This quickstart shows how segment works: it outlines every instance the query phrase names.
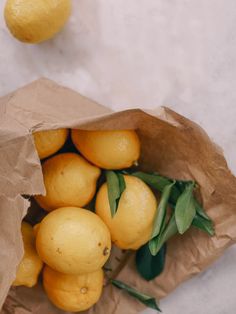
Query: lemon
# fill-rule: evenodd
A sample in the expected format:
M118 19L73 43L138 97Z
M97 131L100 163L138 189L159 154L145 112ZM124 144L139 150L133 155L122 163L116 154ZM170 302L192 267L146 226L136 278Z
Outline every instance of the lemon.
M37 251L42 260L53 269L66 274L82 274L96 271L104 265L110 255L111 241L109 230L102 220L95 214L85 209L73 207L68 207L55 210L50 213L43 219L37 232L36 241L36 245Z
M101 173L100 169L90 164L82 157L74 153L62 153L64 154L59 154L50 158L43 163L42 168L44 180L44 184L46 189L46 196L35 196L36 200L41 207L48 211L50 211L60 207L71 206L76 206L81 207L88 204L93 197L96 191L96 182Z
M88 274L76 275L69 275L60 273L46 266L43 272L43 285L45 290L48 297L54 305L61 309L65 311L72 312L77 312L84 311L88 309L94 305L99 299L101 295L103 286L103 273L102 268L96 271Z
M109 228L113 242L121 249L137 249L148 241L150 238L152 231L154 219L157 207L157 201L151 189L140 179L129 175L124 176L126 188L122 194L119 203L115 216L112 218L109 205L107 185L106 183L102 185L97 194L96 203L96 212Z
M30 287L34 286L37 282L39 274L43 266L43 264L38 255L35 248L35 239L33 231L33 228L28 224L24 222L22 222L21 230L23 239L24 249L24 255L22 260L18 267L15 280L14 281L12 285L15 286L19 286L23 285L29 287Z
M4 13L6 23L10 31L14 37L23 42L30 43L38 43L49 39L55 35L56 33L60 31L68 19L71 11L71 0L7 0Z
M132 130L122 130L100 131L74 130L72 132L72 139L74 144L84 157L97 166L106 169L119 169L131 167L132 165L136 164L138 159L140 155L140 143L139 138L136 132Z
M40 159L43 159L55 153L65 144L68 134L68 129L59 129L55 130L41 131L33 133L34 140L36 149L38 153Z

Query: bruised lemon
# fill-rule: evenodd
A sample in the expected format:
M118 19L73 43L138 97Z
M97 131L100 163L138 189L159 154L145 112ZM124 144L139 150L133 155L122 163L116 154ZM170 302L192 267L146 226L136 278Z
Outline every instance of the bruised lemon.
M96 212L109 228L113 242L121 249L137 249L148 241L150 238L152 231L154 219L157 207L157 201L151 189L140 179L129 175L124 176L126 188L122 194L119 203L115 216L112 218L109 204L108 195L107 183L103 184L97 193L96 204Z
M84 157L97 166L106 169L118 169L127 168L137 163L140 155L140 143L139 138L137 134L134 130L123 130L101 131L96 131L78 130L74 129L72 132L72 140L74 144Z
M21 285L29 287L33 287L37 282L39 274L43 266L43 264L36 251L35 246L35 239L33 231L33 229L28 223L22 222L21 230L22 234L23 241L24 247L24 254L23 258L20 263L17 270L16 277L12 285L15 286L21 286Z
M7 0L4 13L6 23L10 31L14 37L23 42L30 43L38 43L49 39L61 30L64 25L68 19L71 12L71 0Z
M82 207L88 204L93 197L96 191L96 182L101 173L100 169L86 161L84 158L77 154L73 153L63 153L50 158L43 163L42 168L44 180L44 184L46 189L46 196L39 195L34 197L41 207L48 211L50 211L60 207L71 206L75 206Z
M107 227L100 217L86 209L71 207L66 207L64 208L56 209L47 215L41 222L37 232L36 241L36 246L38 254L44 262L56 271L68 274L81 274L93 272L101 268L105 263L110 255L111 245L111 240L109 231Z
M40 159L43 159L57 152L65 143L69 133L68 129L57 129L55 130L41 131L33 133L34 140L36 149L38 153Z
M88 274L74 275L69 275L60 273L46 266L43 272L43 285L46 293L48 297L54 305L61 309L65 311L72 312L77 312L84 311L88 309L94 305L99 299L101 295L103 287L103 279L104 277L102 269L96 271Z

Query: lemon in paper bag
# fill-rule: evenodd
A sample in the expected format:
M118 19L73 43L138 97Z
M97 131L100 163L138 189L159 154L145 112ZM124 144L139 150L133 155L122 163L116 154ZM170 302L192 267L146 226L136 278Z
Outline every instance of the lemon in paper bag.
M109 257L111 248L111 239L109 231L107 227L101 219L97 215L90 211L85 209L73 207L63 207L55 210L48 214L41 222L38 229L36 237L36 245L37 251L42 260L53 269L59 272L67 274L76 275L88 273L96 271L102 267Z
M101 172L99 168L89 163L89 162L79 155L74 153L63 153L54 156L48 159L43 163L42 167L44 180L44 184L46 189L46 196L39 195L35 196L35 199L42 208L49 211L62 207L71 206L82 207L88 204L92 199L96 191L96 184Z
M130 167L136 164L140 156L140 146L141 146L139 138L137 134L134 130L122 130L100 131L96 131L78 130L74 129L72 132L72 140L74 144L81 154L92 163L102 168L107 169L121 169Z
M43 272L43 285L46 293L51 302L59 308L65 311L72 312L79 312L84 311L88 309L94 305L99 299L101 295L103 286L103 273L102 268L96 271L91 273L78 275L71 275L60 273L46 266Z
M137 249L143 245L150 239L152 231L154 219L157 207L157 201L151 189L140 179L129 175L124 175L126 187L120 198L116 214L112 218L108 196L108 190L107 183L104 183L98 191L96 199L96 212L109 228L113 242L121 249Z
M20 263L17 270L16 277L12 285L15 286L21 286L21 285L29 287L33 287L37 282L39 274L43 266L42 262L37 254L35 247L35 238L34 234L33 229L28 223L24 222L22 222L21 230L23 239L24 249L24 254L23 258Z
M43 159L57 152L65 143L68 136L69 130L67 129L54 129L56 130L51 130L41 131L33 133L34 141L36 149L40 159Z

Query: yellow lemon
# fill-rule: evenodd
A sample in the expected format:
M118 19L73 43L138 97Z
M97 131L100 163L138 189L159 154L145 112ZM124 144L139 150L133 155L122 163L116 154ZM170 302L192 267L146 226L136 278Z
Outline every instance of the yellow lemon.
M97 166L106 169L119 169L126 168L130 167L136 163L140 155L140 142L138 136L136 132L132 130L125 130L103 131L95 131L77 130L73 129L72 132L72 139L74 144L84 157Z
M44 184L46 189L46 196L34 196L39 205L46 210L50 211L60 207L71 206L76 206L81 207L88 204L93 197L96 191L96 182L101 173L100 169L90 164L82 157L74 153L63 153L52 157L43 163L42 168L44 180Z
M48 297L54 305L61 309L65 311L72 312L77 312L84 311L88 309L94 305L99 299L101 295L103 287L103 273L102 268L96 271L88 274L74 275L69 275L60 273L46 266L43 272L43 285Z
M36 285L38 278L40 272L43 266L43 264L38 255L35 248L35 239L33 231L33 229L28 223L22 222L21 230L23 239L24 247L24 255L22 260L18 267L15 280L13 283L13 286L19 286L23 285L29 287Z
M80 274L92 272L97 270L103 266L107 260L110 254L111 244L111 240L109 230L102 220L95 214L85 209L73 207L65 207L53 211L46 216L42 221L38 230L36 238L36 245L37 251L42 260L53 269L66 274Z
M113 242L121 249L137 249L148 241L150 238L152 231L154 219L157 207L157 201L151 189L140 179L132 176L125 175L124 177L126 185L126 188L122 194L119 203L117 211L114 217L111 216L108 195L107 185L106 183L102 185L97 194L96 203L96 212L109 228Z
M71 11L71 0L24 0L7 0L4 13L6 23L10 31L14 37L23 42L30 43L38 43L49 39L61 30L64 25L68 19Z
M33 133L34 140L36 149L38 153L40 159L43 159L55 153L65 144L68 134L68 129L59 129L55 130L41 131Z

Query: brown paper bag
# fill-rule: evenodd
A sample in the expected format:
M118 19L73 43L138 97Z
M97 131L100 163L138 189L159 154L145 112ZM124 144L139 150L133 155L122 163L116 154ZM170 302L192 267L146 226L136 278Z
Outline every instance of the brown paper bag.
M126 262L119 267L118 278L142 291L158 298L164 297L186 279L203 270L219 256L229 246L236 241L236 179L229 170L220 148L215 145L201 128L194 123L167 108L160 108L155 112L146 112L139 109L113 113L108 109L89 100L75 92L45 79L41 79L0 99L0 216L1 220L0 237L0 305L3 304L15 275L16 268L21 259L23 251L20 230L21 221L30 203L20 195L31 195L45 193L40 163L33 143L32 132L42 130L65 127L91 129L137 129L142 143L142 154L140 164L141 169L147 171L157 171L161 174L179 179L192 179L198 182L204 207L215 223L216 235L212 238L197 229L192 229L183 236L178 236L169 241L165 270L158 278L150 282L141 279L135 270L133 254L128 255ZM36 288L30 289L21 287L11 289L2 310L3 314L24 314L28 313L41 314L64 313L52 306L43 292L39 284ZM108 285L104 290L102 300L87 313L100 314L134 314L139 312L143 306L120 290Z

